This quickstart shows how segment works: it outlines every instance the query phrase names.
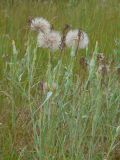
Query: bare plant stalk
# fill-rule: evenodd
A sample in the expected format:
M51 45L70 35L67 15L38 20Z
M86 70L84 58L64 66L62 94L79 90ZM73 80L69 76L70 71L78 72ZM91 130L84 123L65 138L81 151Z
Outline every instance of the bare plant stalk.
M78 31L78 37L76 50L75 56L76 54L77 56L79 45L82 33L80 29Z
M65 49L66 44L65 43L66 35L68 31L70 28L70 27L67 23L63 29L63 31L61 40L60 49L62 54L64 47Z

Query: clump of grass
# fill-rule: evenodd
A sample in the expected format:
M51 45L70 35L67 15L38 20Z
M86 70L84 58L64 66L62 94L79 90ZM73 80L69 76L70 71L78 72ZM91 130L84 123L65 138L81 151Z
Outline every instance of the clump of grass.
M62 59L59 59L55 66L53 65L49 59L45 74L45 77L42 82L42 88L38 88L42 79L39 77L35 79L37 70L35 66L37 65L37 48L33 48L30 41L28 41L26 52L24 57L19 61L17 57L18 53L14 42L12 43L13 47L13 55L7 69L9 74L8 83L10 87L8 92L0 91L3 95L9 98L9 94L11 93L10 98L10 105L12 106L10 123L11 127L8 131L10 136L8 139L12 141L8 144L12 146L12 150L9 150L9 157L13 158L26 159L29 157L31 159L85 159L93 160L99 159L113 159L119 144L118 143L119 136L118 131L120 119L119 118L119 89L120 83L118 74L115 70L104 75L104 78L98 71L97 57L98 53L98 45L96 44L95 50L91 59L87 65L87 69L86 78L83 80L80 75L76 77L74 73L74 65L77 59L76 50L77 46L73 46L69 59L69 64L65 67ZM20 104L24 104L20 111L18 108L18 96L20 99ZM7 132L5 126L1 126L4 132ZM100 81L102 77L105 81ZM20 126L21 120L23 124ZM20 130L24 130L21 134ZM3 149L3 154L6 153Z

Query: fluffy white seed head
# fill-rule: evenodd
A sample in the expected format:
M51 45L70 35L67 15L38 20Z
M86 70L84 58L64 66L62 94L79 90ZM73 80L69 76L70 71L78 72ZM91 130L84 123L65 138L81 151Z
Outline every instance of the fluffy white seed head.
M79 47L78 45L78 47L82 49L86 48L88 46L89 40L87 33L86 33L82 31L80 37L80 41L79 39L79 35L77 34L79 34L79 30L71 30L67 33L66 37L66 41L64 42L66 42L66 46L68 47L72 47L75 43L78 43L79 40Z
M48 48L52 51L55 51L59 49L61 42L61 37L60 33L55 31L51 31L50 33L45 34L40 32L38 35L37 41L38 47L47 48Z
M31 24L30 25L31 29L38 32L49 33L51 29L51 26L48 21L41 17L36 17L38 18L35 18L31 20Z

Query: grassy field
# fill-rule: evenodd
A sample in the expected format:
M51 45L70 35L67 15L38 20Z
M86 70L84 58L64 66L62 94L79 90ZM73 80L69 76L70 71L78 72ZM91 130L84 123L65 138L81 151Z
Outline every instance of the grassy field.
M118 0L0 0L0 88L0 160L120 160L120 1ZM61 31L65 24L69 24L74 28L81 28L88 33L90 41L88 49L83 50L79 50L77 55L73 56L74 49L65 49L61 55L58 51L54 53L51 63L49 58L50 54L48 49L36 48L36 38L37 34L31 31L28 24L28 16L38 17L37 16L43 17L50 21L56 30ZM101 58L104 62L104 66L101 70Z

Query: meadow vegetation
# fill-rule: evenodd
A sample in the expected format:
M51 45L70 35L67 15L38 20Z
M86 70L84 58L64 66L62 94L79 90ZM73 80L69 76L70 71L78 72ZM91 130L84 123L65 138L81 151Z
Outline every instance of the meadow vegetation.
M120 4L119 0L61 0L62 1L55 0L1 0L0 3L0 88L0 160L120 160L120 17ZM31 16L35 17L40 16L49 20L56 30L61 31L65 24L70 24L74 29L81 28L88 34L90 42L88 48L76 51L74 47L70 48L65 48L62 53L59 50L51 54L49 49L38 48L36 44L36 33L30 30L27 19Z

